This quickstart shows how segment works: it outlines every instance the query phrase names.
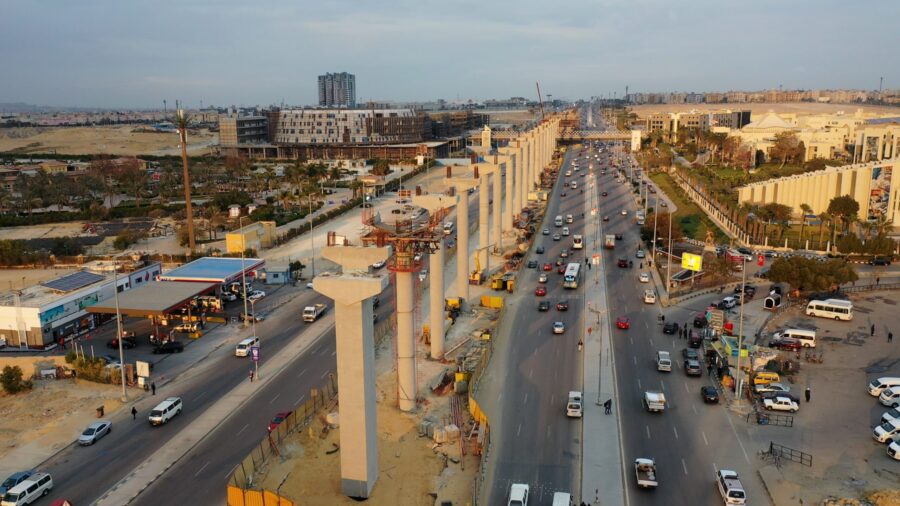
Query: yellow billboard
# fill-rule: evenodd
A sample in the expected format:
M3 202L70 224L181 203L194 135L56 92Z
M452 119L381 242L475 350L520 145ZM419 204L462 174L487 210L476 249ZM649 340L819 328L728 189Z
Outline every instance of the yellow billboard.
M694 254L687 253L683 253L682 258L682 268L693 271L698 272L702 270L702 256Z

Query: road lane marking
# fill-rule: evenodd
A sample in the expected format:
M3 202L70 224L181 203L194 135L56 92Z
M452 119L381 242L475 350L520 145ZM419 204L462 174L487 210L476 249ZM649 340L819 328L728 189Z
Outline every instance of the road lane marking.
M639 378L637 379L638 389L641 390L642 390L641 382Z
M322 379L324 379L329 373L329 371L327 370L323 372L323 374L319 377Z
M688 473L684 459L682 457L681 461L685 476L686 475L688 475Z
M199 394L194 398L194 402L198 401L198 400L206 394L206 392L204 391Z
M269 403L271 404L272 403L276 400L277 400L280 395L280 393L278 394L276 394Z
M533 368L534 367L530 368L529 373L529 379L532 379L533 375Z
M678 435L677 428L674 426L672 426L675 438L678 439Z
M528 398L528 393L525 393L524 397L524 401L523 404L527 404Z
M728 421L731 429L735 437L738 442L742 452L748 465L751 464L750 460L746 451L737 433L730 416L725 416Z
M518 425L517 432L517 437L520 436L522 426L520 422Z
M305 398L305 394L303 395L301 395L294 404L294 406L296 406L300 404L303 400Z
M629 341L632 346L633 344L633 339L630 335L629 337Z
M690 393L690 391L686 381L683 382L686 392L689 393Z
M648 424L646 427L645 425L646 430L647 438L651 440L650 429Z
M305 375L306 370L305 367L297 376L297 378L300 378L304 373Z
M666 388L664 383L662 379L661 378L660 383L662 391L666 391Z
M637 365L637 361L636 356L633 356L633 361L635 365Z
M245 424L236 434L236 436L241 434L244 430L248 428L249 424Z
M331 355L332 357L336 356L336 350L332 351Z
M201 472L208 466L210 462L208 460L195 474L195 475L193 476L198 477Z
M707 438L705 435L705 432L701 430L701 435L704 441L707 446L709 445Z
M241 463L237 464L226 474L225 478L226 480L230 480L233 475L234 472L240 464Z
M645 324L645 328L649 329L649 325L646 321Z
M498 404L502 398L503 392L501 391L498 395Z
M698 412L695 405L693 403L691 406L694 413L697 414Z
M653 341L652 339L648 337L648 343L652 349L653 346Z

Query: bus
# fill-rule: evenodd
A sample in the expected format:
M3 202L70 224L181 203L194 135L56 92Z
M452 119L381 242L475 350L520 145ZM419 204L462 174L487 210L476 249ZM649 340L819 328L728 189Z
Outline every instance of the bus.
M583 249L583 236L576 233L573 237L573 249Z
M564 274L564 281L563 286L567 289L575 289L578 287L580 279L580 263L569 263Z
M853 316L853 305L851 301L839 299L828 299L826 300L814 300L809 302L806 308L806 315L848 321L852 320Z

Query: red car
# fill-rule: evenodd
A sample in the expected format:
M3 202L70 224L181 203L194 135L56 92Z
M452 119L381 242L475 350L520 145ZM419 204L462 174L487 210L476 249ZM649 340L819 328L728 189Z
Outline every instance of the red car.
M788 351L794 351L802 349L802 343L798 340L793 338L787 337L782 337L780 338L772 339L769 343L769 347L771 348Z
M616 319L616 324L617 328L622 329L629 329L630 327L630 321L627 317L623 316L621 316Z
M293 412L290 411L281 412L277 413L268 426L268 431L271 432L281 423Z
M543 264L543 270L546 271L551 271L552 269L552 264L548 262Z
M562 265L558 267L557 272L559 274L564 274L566 270L567 266L566 265Z
M544 296L547 294L547 290L545 286L540 286L535 289L535 295L538 296Z

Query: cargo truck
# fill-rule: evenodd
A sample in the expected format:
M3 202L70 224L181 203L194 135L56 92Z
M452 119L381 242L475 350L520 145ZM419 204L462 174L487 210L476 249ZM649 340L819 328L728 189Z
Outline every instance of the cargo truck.
M303 318L304 322L315 322L326 310L327 306L324 304L316 304L311 306L306 306L303 311Z
M634 468L636 477L637 485L642 488L656 488L658 484L656 476L656 468L654 459L644 458L637 458L634 462Z
M609 249L614 249L615 245L615 235L613 234L606 234L604 240L604 248Z

